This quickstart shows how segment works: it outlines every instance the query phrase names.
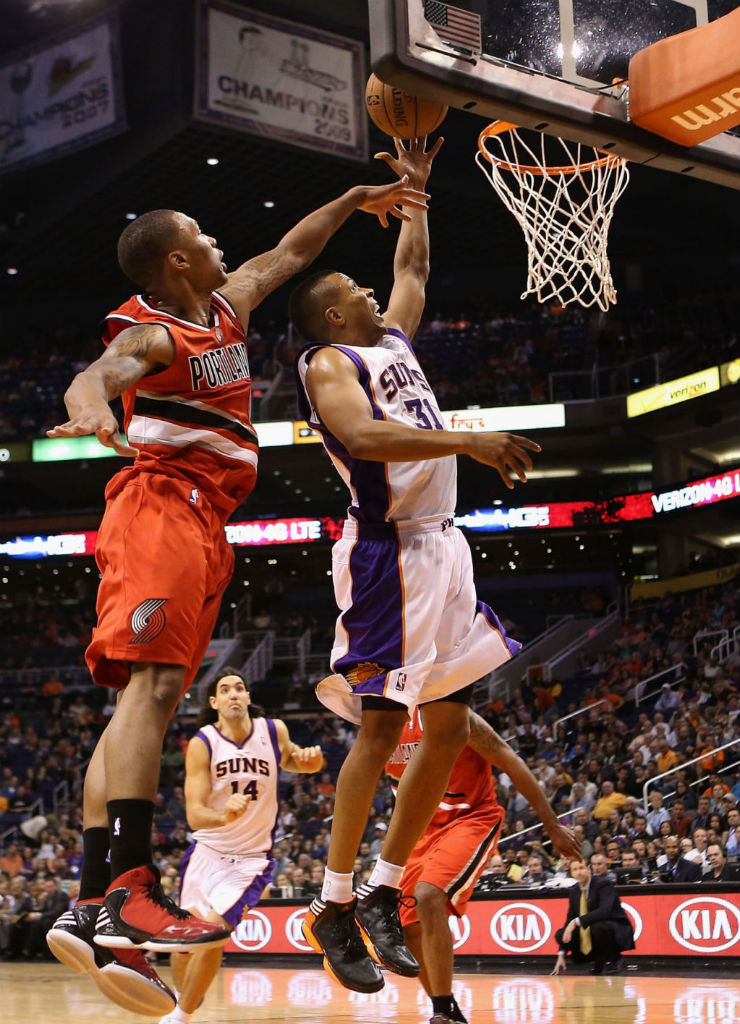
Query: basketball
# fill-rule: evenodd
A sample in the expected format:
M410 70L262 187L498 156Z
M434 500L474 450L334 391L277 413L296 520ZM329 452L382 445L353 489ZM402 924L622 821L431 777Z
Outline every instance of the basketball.
M369 116L376 126L386 134L404 139L410 139L428 135L440 125L449 108L443 103L413 95L398 87L384 84L372 73L366 87L366 104Z

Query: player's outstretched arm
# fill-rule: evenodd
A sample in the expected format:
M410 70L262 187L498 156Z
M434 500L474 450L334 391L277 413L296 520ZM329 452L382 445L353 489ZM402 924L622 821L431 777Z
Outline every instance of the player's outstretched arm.
M394 421L376 420L367 397L359 382L358 372L353 362L337 348L324 347L311 359L306 376L306 386L312 405L329 431L342 443L352 457L381 462L417 461L464 453L495 468L508 488L514 488L514 476L526 483L526 471L533 468L529 452L540 452L540 446L527 438L503 433L474 433L436 429L425 411L419 411L424 420L419 420L417 414L409 413L409 426Z
M420 322L425 303L425 290L429 272L429 239L426 210L409 209L410 218L401 226L394 259L394 282L387 311L382 315L387 327L398 327L411 339L414 335ZM425 189L433 161L443 143L443 137L438 138L430 150L426 150L426 137L409 140L407 149L399 138L394 139L396 152L395 157L387 152L376 154L376 159L384 160L397 175L408 175L410 184L419 189Z
M121 456L135 456L138 451L120 440L119 426L108 403L120 395L144 376L167 368L174 361L174 346L166 329L158 324L142 324L123 330L107 348L100 358L75 377L63 397L70 420L46 432L48 437L71 437L95 434L100 444L112 448Z
M239 793L230 795L225 808L221 810L215 810L208 805L211 795L211 776L210 755L205 743L198 736L194 736L189 743L186 756L186 773L184 789L187 821L191 829L207 829L221 827L241 816L247 808L250 799Z
M515 787L528 801L534 812L540 818L557 852L566 857L580 857L580 842L570 828L561 825L543 791L532 772L519 756L492 728L485 720L471 710L470 715L470 738L467 744L488 762L507 773Z
M280 766L287 771L298 773L313 773L318 771L323 767L324 757L320 746L301 747L291 741L286 723L276 718L275 723L279 747L281 752L281 759Z
M383 186L355 186L343 195L305 217L281 239L275 248L246 262L230 275L227 284L219 290L234 308L245 328L251 311L270 293L313 262L330 238L356 209L377 215L383 227L388 227L388 217L392 216L404 220L409 220L409 213L400 207L425 209L428 196L411 186L406 176L397 181Z

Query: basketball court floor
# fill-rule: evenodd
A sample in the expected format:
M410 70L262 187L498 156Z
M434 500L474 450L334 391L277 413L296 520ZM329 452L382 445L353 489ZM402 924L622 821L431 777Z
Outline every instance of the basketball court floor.
M686 977L650 976L631 970L624 976L595 977L569 973L556 979L547 975L460 974L455 981L454 993L470 1024L740 1024L740 981L737 977L703 978L687 967ZM223 968L203 1008L193 1016L193 1024L242 1024L246 1022L286 1022L300 1024L425 1024L431 1015L428 1002L415 981L386 975L386 988L373 996L351 993L337 986L319 969L293 968L261 968L242 965ZM44 1024L71 1024L83 1021L123 1024L147 1020L119 1009L102 997L92 982L54 963L0 964L0 1018L7 1024L34 1021ZM163 978L169 980L168 969L162 969Z

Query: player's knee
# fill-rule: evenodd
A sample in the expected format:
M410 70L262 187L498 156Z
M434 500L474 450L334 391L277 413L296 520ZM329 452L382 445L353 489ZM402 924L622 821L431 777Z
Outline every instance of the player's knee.
M441 915L446 917L447 903L447 898L444 892L436 886L426 882L419 882L414 889L414 896L416 900L416 910L422 924L426 921L437 918Z
M357 742L367 755L384 764L394 752L400 739L401 733L407 717L405 711L401 717L395 711L385 715L363 716L362 723Z
M183 690L185 669L179 666L162 664L151 664L143 667L141 671L132 670L131 680L127 689L135 690L138 698L148 703L150 711L156 715L169 715L175 708Z

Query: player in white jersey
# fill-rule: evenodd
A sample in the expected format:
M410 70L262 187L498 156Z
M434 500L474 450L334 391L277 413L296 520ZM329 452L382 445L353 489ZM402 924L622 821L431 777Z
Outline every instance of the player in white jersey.
M318 697L334 711L362 726L339 776L328 864L321 899L313 902L303 929L308 941L324 954L326 968L346 987L373 992L384 985L377 963L405 976L417 976L420 967L404 944L397 910L403 867L443 796L452 766L468 740L468 703L473 683L515 653L519 645L509 640L491 608L476 599L469 547L454 523L457 454L464 453L497 469L507 487L513 487L510 472L524 482L537 443L501 433L458 433L444 430L440 410L410 345L423 311L429 252L426 211L415 210L401 228L394 259L394 283L387 312L382 314L372 292L342 273L326 272L307 279L290 296L291 321L309 343L296 364L303 417L320 433L329 454L353 497L342 537L333 549L333 583L340 611L332 654L333 675L319 684ZM352 897L352 867L379 777L411 710L424 703L425 736L399 787L398 800L382 852L369 882ZM424 189L440 140L427 153L425 140L414 140L407 149L396 139L396 155L379 154L394 171L405 172L416 189Z
M292 742L284 721L264 717L259 709L250 708L250 697L244 681L237 671L228 667L209 687L200 729L191 740L187 750L185 791L186 813L195 841L182 861L180 904L202 918L234 929L247 911L257 904L272 878L274 863L271 857L278 811L278 780L280 767L292 772L311 773L322 768L323 758L320 746L301 748ZM219 948L173 955L172 966L179 1001L175 1009L162 1018L161 1024L184 1024L201 1003L220 966L223 949Z

